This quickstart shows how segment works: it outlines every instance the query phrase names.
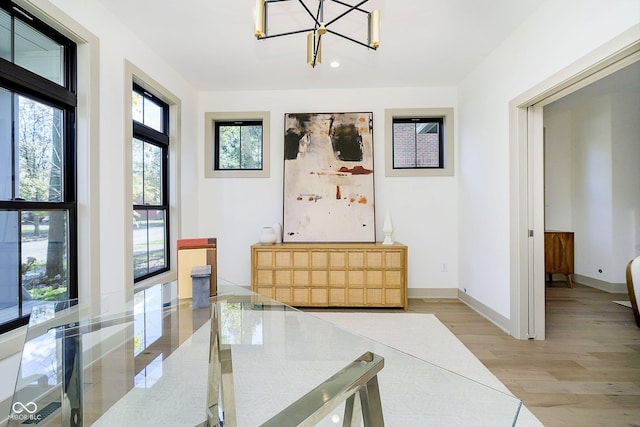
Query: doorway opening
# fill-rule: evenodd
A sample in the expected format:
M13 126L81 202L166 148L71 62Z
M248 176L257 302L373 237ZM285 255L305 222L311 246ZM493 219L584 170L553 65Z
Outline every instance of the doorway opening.
M511 334L516 338L544 340L545 336L545 291L546 281L544 257L545 199L544 113L547 106L552 109L551 104L640 61L640 40L625 44L625 40L613 40L608 47L609 53L604 59L594 54L587 66L578 64L567 69L511 102L511 139L514 143L511 155L511 174L512 184L511 243L516 253L511 262ZM561 221L559 215L549 221Z

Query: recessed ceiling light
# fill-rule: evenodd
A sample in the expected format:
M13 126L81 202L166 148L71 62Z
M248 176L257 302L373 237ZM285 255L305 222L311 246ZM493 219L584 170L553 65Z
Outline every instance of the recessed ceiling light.
M341 64L337 61L333 61L330 63L330 67L334 68L338 68L340 65Z

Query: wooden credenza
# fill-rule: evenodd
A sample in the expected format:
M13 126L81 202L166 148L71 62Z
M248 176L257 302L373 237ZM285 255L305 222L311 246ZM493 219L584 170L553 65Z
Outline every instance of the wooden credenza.
M572 288L571 274L574 274L574 233L562 231L545 231L545 273L549 275L551 280L553 274L565 274L568 286Z
M258 244L251 246L251 260L252 264L251 281L252 291L292 306L301 306L331 307L335 306L356 307L397 307L408 308L407 291L407 246L397 243L390 245L383 245L379 243L281 243L272 245L264 245Z

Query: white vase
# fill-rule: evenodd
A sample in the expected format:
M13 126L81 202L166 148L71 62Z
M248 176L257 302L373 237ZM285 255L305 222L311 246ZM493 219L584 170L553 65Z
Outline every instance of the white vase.
M275 243L277 239L276 233L275 233L273 228L271 227L263 227L259 238L260 243L264 245L271 245Z
M392 225L390 212L391 211L387 210L385 220L383 226L383 232L385 236L385 238L383 242L384 245L390 245L394 244L394 241L392 237L393 227Z
M282 243L283 237L283 230L282 225L278 222L276 222L272 227L276 235L276 239L275 243Z

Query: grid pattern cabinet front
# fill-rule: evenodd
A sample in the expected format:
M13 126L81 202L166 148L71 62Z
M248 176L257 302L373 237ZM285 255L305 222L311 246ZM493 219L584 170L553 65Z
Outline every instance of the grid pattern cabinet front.
M292 306L307 307L397 307L408 308L407 291L407 246L397 243L390 245L383 245L379 243L283 243L271 245L252 245L252 277L251 281L252 291Z

